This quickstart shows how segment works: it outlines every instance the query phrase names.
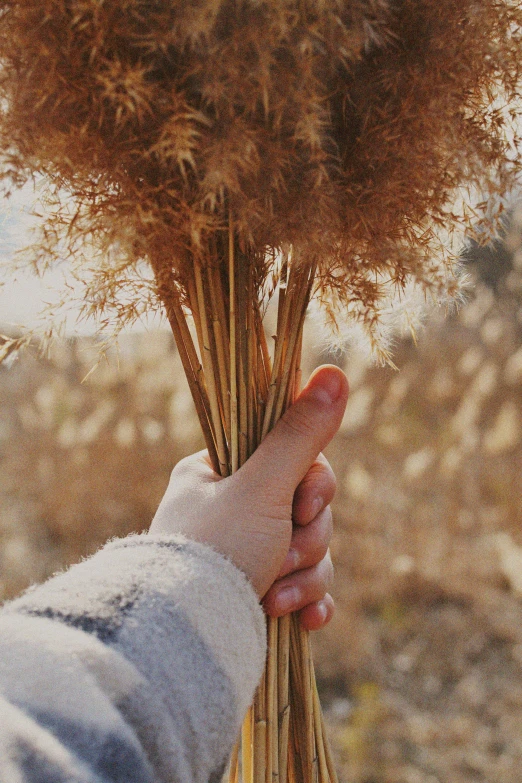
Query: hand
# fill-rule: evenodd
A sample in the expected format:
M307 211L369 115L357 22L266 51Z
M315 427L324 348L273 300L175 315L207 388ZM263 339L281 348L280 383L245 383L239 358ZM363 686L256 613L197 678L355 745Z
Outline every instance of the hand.
M188 537L209 545L226 556L248 576L269 614L276 617L298 609L303 626L311 631L327 623L333 612L333 600L327 592L334 576L328 549L333 524L329 504L335 492L335 478L329 465L320 452L330 441L340 425L348 397L348 386L345 376L337 367L325 366L316 371L298 399L241 469L224 480L212 471L205 451L184 459L174 468L168 488L151 525L150 533L183 533Z

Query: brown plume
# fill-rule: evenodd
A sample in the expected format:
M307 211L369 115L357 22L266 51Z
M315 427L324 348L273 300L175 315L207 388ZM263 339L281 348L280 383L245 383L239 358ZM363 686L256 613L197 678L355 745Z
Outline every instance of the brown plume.
M415 280L439 298L456 288L451 233L465 223L492 224L518 174L516 116L519 110L522 12L519 2L499 0L198 0L0 0L1 174L16 186L39 173L50 183L48 198L54 202L34 250L37 265L66 256L81 278L89 281L90 306L101 316L114 303L122 320L135 317L149 282L132 276L147 261L160 279L174 275L184 290L194 256L204 256L226 239L229 215L233 215L237 244L259 261L258 286L269 279L278 252L293 245L316 260L317 292L334 314L347 309L377 335L381 308L389 292ZM455 209L463 187L483 203L473 210ZM96 260L86 261L85 244L102 249Z

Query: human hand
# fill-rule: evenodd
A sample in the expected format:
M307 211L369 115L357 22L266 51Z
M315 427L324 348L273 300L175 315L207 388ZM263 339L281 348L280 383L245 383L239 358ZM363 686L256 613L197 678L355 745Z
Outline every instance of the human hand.
M328 444L340 425L347 400L348 386L345 376L337 367L325 366L315 372L297 400L242 468L232 476L222 479L211 469L205 451L184 459L174 468L168 488L151 525L150 533L182 533L189 538L209 545L226 556L248 576L269 615L277 616L300 610L301 625L310 630L322 627L333 615L333 600L327 592L334 576L328 549L332 528L330 504L335 491L335 478L331 468L320 452Z

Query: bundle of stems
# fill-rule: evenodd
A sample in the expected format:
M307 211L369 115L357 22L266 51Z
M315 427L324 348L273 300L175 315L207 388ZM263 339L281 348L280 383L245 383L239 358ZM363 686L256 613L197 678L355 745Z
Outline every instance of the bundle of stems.
M316 263L289 251L283 256L279 271L277 328L272 359L267 343L263 322L264 297L259 271L265 261L240 247L231 220L228 229L209 246L207 253L194 255L183 289L174 281L158 274L158 286L178 348L214 468L224 478L239 469L293 401L300 387L303 324L315 281ZM241 768L244 783L335 783L336 775L326 735L317 689L308 633L301 626L296 615L276 619L268 617L268 655L264 674L253 704L245 719L241 740ZM230 776L232 783L239 779L239 744L231 759ZM190 316L195 324L195 340L189 327Z

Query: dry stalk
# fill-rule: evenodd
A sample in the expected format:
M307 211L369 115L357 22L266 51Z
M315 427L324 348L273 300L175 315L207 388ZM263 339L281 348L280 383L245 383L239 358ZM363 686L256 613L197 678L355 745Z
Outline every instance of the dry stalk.
M250 707L244 720L242 732L240 740L238 738L238 746L241 739L242 757L242 773L243 783L253 783L253 724L254 718L253 707Z
M212 316L212 320L219 378L220 404L224 419L225 436L228 441L230 440L230 407L228 403L229 388L228 385L228 371L225 346L223 314L218 304L218 297L220 293L216 286L216 276L211 268L207 266L207 274L209 275L208 288L211 298Z
M288 256L282 264L282 276L273 362L268 351L255 280L256 260L238 246L230 217L226 243L209 245L208 259L194 258L194 275L187 285L187 297L195 327L199 348L198 355L179 297L164 295L169 317L214 462L223 476L238 470L295 398L300 386L300 359L303 325L316 271L315 263ZM324 745L324 730L316 688L308 638L296 619L268 619L268 654L266 672L242 729L242 783L332 783L331 759ZM232 757L230 772L231 783L235 783L239 772L239 752Z
M239 777L239 740L235 745L233 750L232 755L230 762L230 783L238 783Z
M289 664L290 642L290 616L288 615L279 620L278 657L278 710L279 744L278 750L279 760L279 783L287 783L288 753L290 711L289 698Z
M211 462L215 470L219 473L219 462L212 430L208 413L210 407L206 391L201 374L201 365L197 357L179 300L168 301L166 306L168 318L177 344L183 366L194 402Z
M254 731L253 754L254 783L265 783L267 763L266 762L267 727L266 704L266 669L254 700Z
M278 640L278 621L274 618L268 618L268 653L266 675L266 705L267 727L266 783L271 783L271 781L277 779L278 757L278 740L277 736L278 722L278 712L276 707L277 675ZM276 775L274 779L274 766L276 771Z
M225 442L221 409L216 382L215 364L217 359L216 352L212 350L211 338L208 326L207 311L208 301L205 296L203 285L203 276L199 260L195 259L194 269L195 275L195 294L191 285L191 294L193 306L197 307L196 311L198 315L196 322L200 347L210 406L210 411L214 429L220 470L220 474L225 477L228 473L228 456Z
M233 474L239 467L238 419L237 376L237 364L236 351L237 347L236 336L236 272L234 242L234 236L232 216L229 217L228 267L229 293L230 365L230 408L231 430L231 470Z

